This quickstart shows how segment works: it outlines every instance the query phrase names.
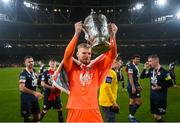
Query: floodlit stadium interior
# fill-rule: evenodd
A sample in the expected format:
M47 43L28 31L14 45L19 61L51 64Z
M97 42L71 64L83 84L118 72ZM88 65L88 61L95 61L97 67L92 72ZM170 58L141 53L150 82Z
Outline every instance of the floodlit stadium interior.
M135 53L140 54L142 61L145 61L148 55L153 54L157 54L161 57L161 62L166 63L173 61L180 61L180 57L178 57L180 53L180 0L102 0L104 1L98 0L0 0L0 64L21 63L25 55L32 55L35 60L41 60L46 61L53 55L59 62L63 57L64 51L68 43L71 39L74 33L74 23L78 21L83 21L90 13L94 12L103 14L107 17L108 21L115 23L118 27L117 39L118 51L123 59L127 60ZM80 38L80 42L85 42L85 41L83 32Z

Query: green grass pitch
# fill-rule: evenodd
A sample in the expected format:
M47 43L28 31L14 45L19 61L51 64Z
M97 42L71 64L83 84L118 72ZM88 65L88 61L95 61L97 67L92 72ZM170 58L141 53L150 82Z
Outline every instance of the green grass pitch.
M23 68L0 68L0 122L19 122L23 121L23 120L20 115L20 93L18 89L18 82L19 74ZM169 122L174 121L180 121L180 115L179 117L180 107L180 88L177 88L171 87L168 92L168 103L166 115L164 116L164 120ZM149 85L149 79L143 79L145 80L140 80L140 82L143 88L142 97L143 103L135 115L138 120L142 122L149 121L154 121L153 118L152 114L150 112L149 96L150 92ZM127 92L122 92L121 89L121 83L119 86L118 97L118 101L117 101L120 106L120 111L117 115L116 117L118 122L125 122L129 120L127 120L128 112L128 96ZM53 121L54 122L58 121L57 119L57 115L56 110L50 110L44 118L42 122L49 122ZM63 113L66 120L66 116L67 112L65 107L66 105L67 99L67 95L63 93L61 95L63 106ZM180 86L180 66L178 67L177 65L176 70L177 84L179 84ZM42 108L42 100L40 100L41 110ZM126 74L124 73L124 74L126 78Z

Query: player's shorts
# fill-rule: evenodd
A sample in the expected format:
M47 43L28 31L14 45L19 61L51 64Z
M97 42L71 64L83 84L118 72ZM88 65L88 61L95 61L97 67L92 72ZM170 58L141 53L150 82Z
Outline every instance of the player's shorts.
M124 82L124 76L122 74L122 78L117 81L121 82Z
M21 116L23 117L27 117L31 115L32 114L39 114L40 112L40 107L38 102L38 98L31 94L23 94L25 93L21 94Z
M47 110L52 108L55 109L61 109L62 107L62 105L60 97L56 97L56 99L52 101L47 101L49 100L44 101L43 108L43 109Z
M86 110L78 109L69 109L68 112L67 121L65 122L103 122L103 120L100 112L99 109L84 109Z
M167 101L164 99L157 98L155 99L151 98L150 100L151 112L152 114L161 115L165 114L166 113Z
M128 90L129 98L133 98L132 99L136 98L140 98L141 96L141 94L139 90L137 89L136 90L136 91L133 95L131 87L128 87L127 90ZM139 87L135 87L137 88Z
M56 109L61 109L62 107L62 105L61 100L59 96L57 96L55 100L51 101L48 100L50 94L50 90L45 90L44 92L44 96L43 109L47 110L51 108Z
M175 73L170 71L170 75L172 79L176 79L175 74Z

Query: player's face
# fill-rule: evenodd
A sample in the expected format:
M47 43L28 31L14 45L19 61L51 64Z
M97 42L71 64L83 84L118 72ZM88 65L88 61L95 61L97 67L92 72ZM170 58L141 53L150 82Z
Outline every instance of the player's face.
M56 69L56 61L49 61L49 64L50 68L54 69L55 67Z
M91 57L91 48L79 48L77 54L78 60L81 62L86 65L90 63Z
M122 60L118 60L118 61L115 60L113 64L113 67L117 69L119 69L122 65Z
M135 57L133 61L137 66L140 62L140 58L136 57Z
M27 58L25 61L26 68L27 67L30 69L32 69L34 65L34 61L33 58Z
M120 68L123 64L123 61L121 60L119 60L119 66Z
M156 68L155 67L157 64L157 59L152 58L148 58L148 62L150 67L152 68Z

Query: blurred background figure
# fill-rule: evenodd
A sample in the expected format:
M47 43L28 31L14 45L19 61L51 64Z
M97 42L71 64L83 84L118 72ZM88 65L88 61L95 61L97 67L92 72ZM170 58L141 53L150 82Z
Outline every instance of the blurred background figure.
M126 87L125 89L125 84L123 72L123 62L121 57L119 55L118 57L119 61L119 65L118 69L116 69L117 78L119 83L122 84L122 91L127 91Z
M46 66L41 60L39 63L40 67L38 75L37 86L40 90L40 91L43 95L44 88L43 90L43 86L41 86L41 81L43 73L46 71Z
M134 123L138 122L135 117L136 116L134 116L137 110L140 106L142 104L141 95L142 88L140 84L138 79L139 77L139 70L138 66L140 62L140 55L136 54L134 55L133 55L130 61L131 61L127 66L127 71L128 83L127 87L129 95L129 112L128 119L129 121Z
M141 74L140 78L144 79L145 78L150 78L150 102L151 112L154 116L154 118L156 121L157 122L162 122L163 120L163 116L166 112L167 104L167 96L168 88L172 86L173 85L171 77L168 71L163 68L160 64L159 59L159 57L155 54L156 55L151 55L148 57L148 61L144 64L144 68Z
M48 110L52 108L57 110L58 116L58 120L59 122L63 122L62 104L61 102L60 95L60 90L53 86L52 83L52 77L56 69L56 60L52 58L49 61L49 69L43 72L41 79L41 84L43 88L44 86L44 98L43 111L41 112L40 121L41 121L48 111Z
M173 82L175 88L176 87L177 87L176 83L176 79L175 68L175 62L171 62L169 65L169 72Z

